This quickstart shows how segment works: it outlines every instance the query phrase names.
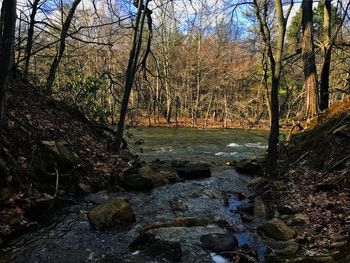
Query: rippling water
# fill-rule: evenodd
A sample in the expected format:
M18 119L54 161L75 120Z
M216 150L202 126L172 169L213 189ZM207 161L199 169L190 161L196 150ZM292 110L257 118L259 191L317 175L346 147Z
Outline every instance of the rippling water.
M260 155L266 151L267 145L268 132L264 131L250 131L238 129L205 129L177 128L133 128L129 131L134 135L134 139L143 139L144 143L140 146L142 150L139 154L143 160L147 160L160 159L164 160L175 159L199 161L211 161L219 163Z

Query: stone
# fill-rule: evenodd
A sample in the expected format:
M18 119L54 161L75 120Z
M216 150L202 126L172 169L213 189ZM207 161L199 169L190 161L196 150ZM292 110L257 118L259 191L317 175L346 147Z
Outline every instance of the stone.
M252 203L248 203L248 204L241 205L237 207L237 209L238 213L243 214L254 215L254 205Z
M278 207L277 211L281 214L286 215L292 215L296 213L296 210L290 206L286 205Z
M154 183L152 179L148 177L143 176L139 174L129 174L127 175L123 175L121 178L121 183L123 187L127 190L134 190L145 191L150 190L154 188Z
M175 182L178 178L177 174L175 172L169 171L157 171L148 166L144 166L139 169L138 174L144 177L148 178L152 180L155 186L158 186L167 184L171 182Z
M255 159L244 159L235 163L234 166L235 170L239 173L250 175L255 175L255 176L259 175L263 175L263 172L261 164Z
M275 254L280 255L292 257L293 259L299 247L298 243L297 242L293 240L283 241L278 241L273 239L267 238L266 237L263 241Z
M290 239L292 239L295 234L295 231L284 223L282 220L276 218L271 220L270 220L259 226L257 230L265 236L279 241L286 241Z
M211 177L211 172L210 167L208 164L204 163L184 163L183 162L181 166L177 166L180 165L176 163L176 165L172 167L179 177L182 178L189 180L196 179L206 178Z
M232 251L237 247L238 243L238 242L235 237L231 234L213 233L215 234L209 234L201 236L200 241L201 239L202 247L211 251L217 252Z
M77 155L67 147L67 143L61 140L62 141L41 141L37 153L34 155L33 164L32 164L34 172L38 172L44 174L48 172L51 173L56 171L56 168L60 172L64 172L71 171L77 164L79 159Z
M154 234L149 233L145 233L140 235L133 241L133 242L129 244L129 249L133 252L138 250L142 250L149 245L155 242L156 240Z
M247 186L251 188L255 188L259 187L263 185L266 185L268 182L269 181L265 178L261 177L257 177L253 179L248 182Z
M94 229L99 230L116 230L129 227L135 222L135 217L132 208L126 200L117 197L109 200L103 204L100 205L94 208L89 211L88 216L90 222Z
M92 191L92 187L90 185L83 183L79 183L78 185L81 190L86 193L91 193Z
M299 214L295 214L293 219L292 220L292 225L305 225L310 224L310 220L308 216L306 214L298 213Z
M255 197L254 202L255 206L254 207L254 213L255 217L259 218L261 220L265 220L267 216L267 213L265 204L263 200L259 197Z
M173 241L168 241L158 240L154 242L153 242L142 251L142 254L156 258L160 258L168 260L171 262L180 262L182 256L182 252L181 247L179 242Z

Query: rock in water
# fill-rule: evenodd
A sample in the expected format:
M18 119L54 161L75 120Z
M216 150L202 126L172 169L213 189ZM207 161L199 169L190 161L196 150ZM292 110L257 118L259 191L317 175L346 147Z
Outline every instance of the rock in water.
M225 234L217 233L215 234L209 234L201 236L202 247L212 251L217 252L232 251L237 247L238 243L236 239L233 235L229 234Z
M181 247L179 242L169 241L158 240L146 247L142 252L145 255L157 258L161 258L166 259L171 262L180 262L182 254L182 252Z
M154 183L151 178L146 177L139 174L131 174L127 175L123 175L121 179L121 183L123 187L127 190L134 190L143 191L150 190L154 188Z
M202 163L183 163L180 165L176 165L172 164L173 168L180 178L189 179L187 180L195 179L206 178L211 177L211 172L210 167L208 164Z
M244 159L235 163L234 166L235 170L239 173L250 175L262 175L263 173L261 162L260 164L259 161L255 159Z
M105 203L98 206L90 210L88 217L92 226L97 230L115 230L131 226L135 221L135 217L133 211L131 207L127 201L121 198L113 198Z
M295 234L295 231L291 228L286 225L282 220L276 218L269 221L265 223L258 227L258 231L260 232L267 237L277 240L282 241L286 241L290 239L292 239Z

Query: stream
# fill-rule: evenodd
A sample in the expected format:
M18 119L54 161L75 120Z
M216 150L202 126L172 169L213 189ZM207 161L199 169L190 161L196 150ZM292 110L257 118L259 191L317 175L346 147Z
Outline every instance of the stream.
M124 192L112 193L105 191L88 195L82 200L63 209L44 227L14 240L0 253L0 262L138 262L172 262L159 259L149 259L141 255L139 251L131 252L127 246L138 237L140 229L144 226L160 223L168 223L179 217L204 218L210 219L210 223L204 225L188 226L169 226L150 230L158 239L169 241L179 241L182 253L180 262L231 262L229 258L209 250L203 248L200 239L203 235L212 234L233 234L237 240L239 248L247 247L256 254L257 262L262 262L267 249L255 232L256 226L261 222L257 216L250 223L243 223L240 216L237 212L237 207L254 201L254 195L247 187L247 182L252 178L236 173L234 169L223 164L236 158L243 158L258 155L265 151L266 143L266 132L249 132L238 130L205 130L183 129L151 128L148 129L132 129L135 138L143 138L142 153L139 153L140 158L147 161L156 159L171 160L177 159L212 163L212 177L199 180L189 180L159 187L147 192ZM130 229L115 231L96 231L92 229L87 217L88 211L93 207L104 202L110 198L116 196L126 198L135 212L136 222ZM216 222L225 222L224 226Z

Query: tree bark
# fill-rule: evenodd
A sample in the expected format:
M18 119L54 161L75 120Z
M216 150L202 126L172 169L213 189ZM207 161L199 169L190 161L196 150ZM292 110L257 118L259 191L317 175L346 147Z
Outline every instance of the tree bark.
M331 54L331 49L332 45L331 40L331 0L325 0L324 10L323 31L323 62L321 72L320 95L320 110L324 110L328 108L329 104L329 76L330 72Z
M143 31L146 15L150 15L150 11L147 7L150 0L146 0L145 4L143 4L142 0L138 0L138 4L137 5L138 9L136 17L135 26L132 42L132 47L130 52L126 74L126 79L124 87L124 92L122 101L121 106L119 119L116 136L114 141L111 146L114 151L119 152L123 140L123 136L125 123L125 119L128 107L129 100L137 69L139 56L141 50ZM141 11L144 10L144 12Z
M268 143L268 157L266 170L267 174L273 177L278 177L278 164L277 160L278 156L279 123L279 99L278 95L280 80L282 69L282 59L284 47L284 41L286 30L286 22L288 19L291 9L293 5L293 1L290 2L286 17L284 16L282 2L281 0L276 0L274 1L277 17L278 28L277 30L276 51L273 55L272 43L270 31L267 20L268 12L267 2L265 1L262 8L264 13L261 16L259 4L257 0L254 0L255 12L259 23L259 27L265 46L265 51L269 58L272 76L272 80L270 96L271 121L270 126L270 131Z
M306 93L306 115L309 119L317 114L317 76L316 69L314 48L313 39L313 16L312 1L308 0L302 0L302 29L303 33L302 48L303 69L304 75L304 86Z
M5 122L7 95L8 86L10 73L12 68L13 62L14 38L15 33L16 17L16 0L3 0L1 12L1 18L3 22L2 26L0 40L1 38L0 55L0 111L0 130L1 130Z
M69 29L77 7L81 1L82 0L74 0L66 18L63 24L60 36L59 48L51 65L49 75L47 79L45 93L46 91L47 95L52 95L52 89L56 74L59 65L65 50L67 34Z
M25 55L24 53L25 59L25 64L23 73L23 77L26 81L28 78L29 64L30 62L31 54L33 43L34 30L35 22L35 18L40 0L34 0L32 4L32 12L30 15L30 19L28 32L27 41L25 49Z

